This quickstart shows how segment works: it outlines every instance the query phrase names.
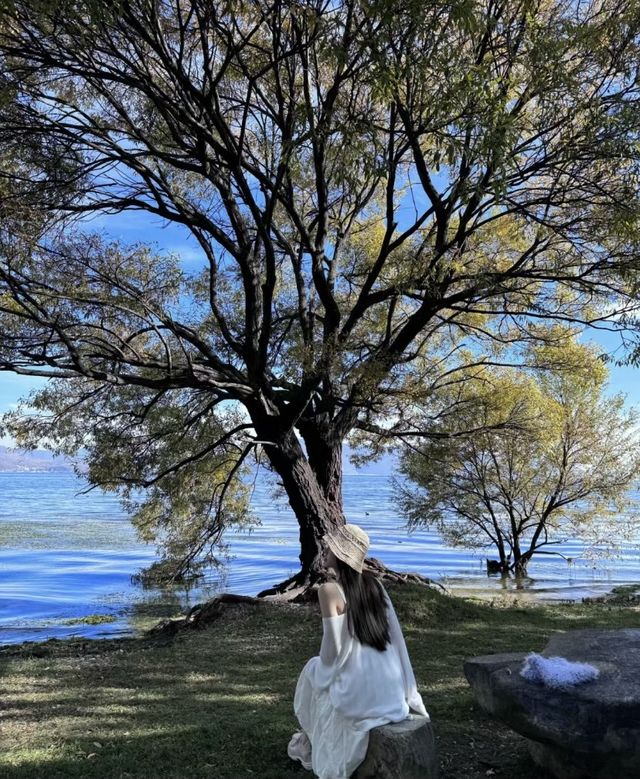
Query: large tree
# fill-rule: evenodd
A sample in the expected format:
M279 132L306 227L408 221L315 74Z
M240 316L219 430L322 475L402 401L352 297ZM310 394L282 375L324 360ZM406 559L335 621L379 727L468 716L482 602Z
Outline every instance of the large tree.
M499 363L503 346L519 338L538 338L541 318L592 322L632 308L638 268L638 41L640 14L634 1L433 2L229 0L1 1L0 20L2 185L0 268L0 368L53 379L33 403L45 415L30 421L22 437L44 433L62 449L88 448L93 483L149 487L152 497L140 507L146 528L173 531L173 508L192 528L190 548L200 551L221 533L227 498L239 519L243 495L239 475L257 445L280 479L300 525L301 571L282 587L295 588L322 577L322 537L343 518L341 442L358 432L387 440L413 432L412 397L450 379L467 363ZM188 274L177 258L141 245L120 245L90 233L88 217L135 211L181 226L197 243L203 258L202 272Z
M607 370L594 347L578 344L566 333L565 342L535 350L545 368L476 370L459 391L465 402L460 404L455 419L446 421L450 436L419 442L402 452L401 471L407 479L394 479L396 498L411 527L432 526L454 546L489 549L497 555L500 571L526 574L528 563L538 554L558 554L553 547L569 539L581 539L592 554L610 553L623 539L637 536L638 504L632 492L640 476L640 445L637 413L624 407L624 395L606 396ZM473 435L455 435L472 428L483 430Z

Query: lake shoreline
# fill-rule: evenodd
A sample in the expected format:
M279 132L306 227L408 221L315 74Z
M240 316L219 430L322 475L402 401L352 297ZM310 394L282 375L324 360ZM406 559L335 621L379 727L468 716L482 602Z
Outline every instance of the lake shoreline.
M191 629L186 627L173 631L170 625L182 622L189 612L185 611L170 618L160 620L146 629L135 633L114 636L96 637L88 636L54 637L42 640L0 643L0 657L23 656L39 657L72 654L95 654L104 651L115 651L145 641L162 644L178 634ZM516 596L490 599L474 598L452 592L444 592L435 584L424 585L425 591L434 591L446 598L495 609L542 609L553 607L572 609L584 606L625 607L640 607L640 583L616 586L607 594L591 598L563 601L528 601L522 604ZM240 595L236 602L224 604L224 611L231 611L235 608L268 607L273 606L296 611L305 610L311 612L318 610L317 603L294 604L277 597L258 599ZM198 605L204 606L229 596L234 600L238 594L226 592ZM415 587L421 589L421 585L410 584L395 584L394 588ZM211 620L210 625L214 625L216 620ZM169 630L162 630L163 625Z
M444 587L437 582L432 582L427 588L436 590L448 597L497 608L518 608L522 607L541 608L548 606L564 606L569 607L584 604L610 603L615 605L634 604L640 602L640 582L636 583L631 582L612 586L604 593L594 596L562 599L556 598L546 599L539 597L532 597L530 592L513 589L486 591L482 592L480 588L474 591L482 594L471 594L467 588L452 588ZM0 656L28 652L31 647L44 651L45 647L80 646L92 644L108 646L113 642L115 647L120 646L120 642L137 641L143 639L159 625L165 622L180 620L193 608L224 596L252 597L241 593L236 593L225 590L217 593L211 598L193 603L186 609L153 617L149 615L137 627L114 634L102 635L78 632L68 636L53 636L41 639L27 639L23 641L0 641ZM86 630L97 630L102 623L106 625L119 619L115 616L104 619L99 619L105 615L87 615L86 617L70 621L78 625L78 631L83 624ZM283 602L280 598L270 597L260 601L266 603L279 603ZM54 619L48 624L53 630L57 625Z

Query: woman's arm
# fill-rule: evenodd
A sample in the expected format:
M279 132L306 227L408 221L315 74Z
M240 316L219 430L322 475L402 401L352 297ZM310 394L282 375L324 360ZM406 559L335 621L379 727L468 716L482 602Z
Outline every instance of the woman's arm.
M345 604L338 587L332 581L321 585L318 591L318 596L323 620L323 636L320 651L320 659L326 666L334 663L341 651L342 627L343 620L338 618L344 613Z

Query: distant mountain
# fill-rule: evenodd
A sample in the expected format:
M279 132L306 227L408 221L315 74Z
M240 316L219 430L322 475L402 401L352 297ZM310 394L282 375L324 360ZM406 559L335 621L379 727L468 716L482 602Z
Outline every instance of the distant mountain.
M0 446L0 472L73 472L73 461L65 457L53 455L46 450L22 451L5 446ZM397 470L398 464L398 459L396 455L386 454L382 456L380 460L366 464L359 469L348 460L353 450L346 443L343 448L343 469L345 475L372 475L389 476Z
M73 462L66 457L56 456L45 450L21 451L4 446L0 446L0 472L73 472Z

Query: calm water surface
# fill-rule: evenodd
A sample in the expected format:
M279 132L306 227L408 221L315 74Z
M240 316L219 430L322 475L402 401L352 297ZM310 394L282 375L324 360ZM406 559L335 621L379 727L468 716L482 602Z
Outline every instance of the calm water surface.
M252 595L297 571L298 527L284 499L276 499L267 482L257 483L254 495L255 511L263 525L248 531L228 535L231 557L226 568L212 573L198 588L144 588L131 582L131 575L155 560L156 548L140 543L116 496L96 491L78 494L86 485L71 474L44 473L0 473L0 643L81 635L90 637L122 635L148 627L162 617L174 614L222 590ZM490 598L514 587L497 577L486 577L483 553L450 548L442 544L434 532L419 531L409 537L394 507L389 481L385 476L347 475L344 480L345 516L366 529L371 539L371 554L395 569L416 571L442 582L453 591ZM572 565L552 555L531 562L526 590L517 590L518 597L551 600L576 599L609 591L613 586L639 581L640 557L637 545L624 546L620 558L595 563L579 557L584 551L579 543L567 543L557 547L565 556L577 559ZM96 614L109 616L113 621L92 626L78 620Z

